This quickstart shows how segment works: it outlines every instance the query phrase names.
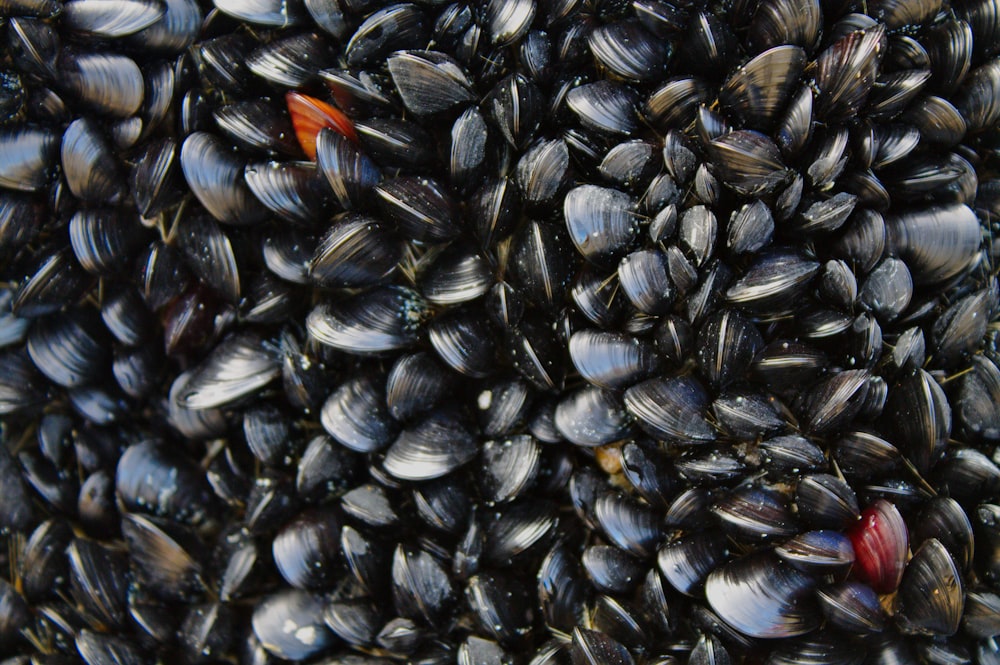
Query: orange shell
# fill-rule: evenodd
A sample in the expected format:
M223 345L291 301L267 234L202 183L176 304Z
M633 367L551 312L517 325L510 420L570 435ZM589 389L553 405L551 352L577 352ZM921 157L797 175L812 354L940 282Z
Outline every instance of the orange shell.
M329 104L317 99L291 90L286 95L286 102L295 132L300 145L310 160L316 160L316 137L322 129L330 127L350 140L356 142L357 137L350 119L340 111Z

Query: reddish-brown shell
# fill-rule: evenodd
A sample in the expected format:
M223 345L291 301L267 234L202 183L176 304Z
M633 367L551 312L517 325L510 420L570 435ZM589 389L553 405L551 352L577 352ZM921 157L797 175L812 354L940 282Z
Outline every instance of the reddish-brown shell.
M902 516L893 504L883 499L879 499L862 512L861 518L847 533L854 547L856 558L854 573L859 580L868 583L877 593L890 593L898 587L905 567L908 548L908 532Z

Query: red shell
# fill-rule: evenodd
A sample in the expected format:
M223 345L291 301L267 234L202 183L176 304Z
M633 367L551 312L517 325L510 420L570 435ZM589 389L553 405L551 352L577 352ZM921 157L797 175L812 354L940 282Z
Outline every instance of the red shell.
M858 579L869 584L877 593L888 593L894 591L899 585L906 563L908 548L908 532L902 516L893 504L880 498L862 513L860 521L847 532L854 548L856 557L854 573Z
M357 142L357 137L350 119L336 108L320 100L291 90L286 95L286 102L294 129L300 145L310 160L316 160L316 137L323 128L331 128L352 141Z

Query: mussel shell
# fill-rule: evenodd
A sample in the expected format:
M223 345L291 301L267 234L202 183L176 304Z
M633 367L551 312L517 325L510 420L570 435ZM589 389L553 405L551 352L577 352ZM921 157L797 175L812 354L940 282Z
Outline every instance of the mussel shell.
M670 275L669 256L661 250L655 248L637 250L624 257L618 265L618 282L627 299L635 308L644 313L656 315L666 313L677 297L677 289Z
M697 358L701 373L714 389L724 388L738 379L748 370L752 362L763 347L763 338L753 322L736 310L723 309L710 316L703 325L699 333Z
M634 80L654 79L659 75L671 53L663 44L638 23L622 21L601 26L591 32L588 39L590 49L599 63L615 75L622 78Z
M306 511L281 528L275 536L272 546L274 563L282 577L292 586L303 589L321 588L330 584L339 573L340 548L339 544L340 524L335 513L329 509L318 508Z
M775 555L762 553L745 557L726 565L710 574L706 582L705 594L711 606L726 623L747 636L762 638L784 638L804 634L816 628L820 621L820 616L812 601L814 582L810 577L781 561Z
M828 530L802 532L776 547L774 551L784 561L804 572L819 576L830 575L840 580L846 577L854 563L855 555L850 539L840 532Z
M503 440L488 441L481 447L482 471L480 486L486 499L492 502L509 502L519 497L530 487L539 471L541 450L536 439L527 435L516 435Z
M805 64L806 56L802 48L789 45L775 46L754 58L737 70L724 85L720 93L720 100L725 107L733 110L737 115L745 118L750 128L764 130L769 129L797 84L799 76ZM787 0L773 0L762 4L755 17L766 17L766 9L793 4ZM819 11L818 2L802 2L804 12ZM797 15L796 20L809 21L808 17ZM773 43L794 44L794 40ZM784 29L794 29L790 25Z
M95 381L106 368L108 347L105 343L105 334L92 310L70 310L68 315L57 316L53 315L37 320L29 332L26 347L36 367L52 381L66 388L76 388Z
M1000 62L994 59L972 71L968 76L959 92L955 102L956 107L965 119L970 132L975 132L993 125L1000 116L1000 107L997 103L995 94L1000 86Z
M164 600L191 602L199 598L205 589L202 565L195 557L202 553L193 549L198 543L191 532L170 527L170 523L161 523L140 515L126 514L122 520L122 534L128 546L131 560L137 578L145 588Z
M498 348L492 328L486 318L482 316L474 309L466 309L446 313L436 318L428 325L428 339L441 360L450 367L461 374L475 378L482 378L490 375L495 371Z
M819 55L816 61L816 84L819 90L816 101L817 114L821 119L840 120L856 114L863 105L874 82L885 47L885 26L877 24L871 28L854 31L839 39Z
M97 124L85 118L81 118L70 124L64 133L61 147L62 165L67 184L74 195L87 202L114 204L124 195L123 179L118 170L118 165L110 146L98 128Z
M445 54L434 51L404 51L396 52L388 58L389 71L406 108L413 113L419 115L429 115L441 112L473 99L472 83L458 62Z
M294 229L287 229L268 236L264 239L264 246L261 252L268 270L287 282L294 284L309 284L309 260L314 252L316 244L316 238Z
M921 368L901 378L889 391L889 398L886 404L884 416L888 433L894 435L902 451L918 469L924 472L934 465L943 452L952 427L952 411L943 390L931 375Z
M752 313L773 313L791 307L794 300L807 286L813 277L819 272L821 265L795 250L779 248L773 248L760 253L743 274L726 292L727 299L732 303Z
M395 178L384 180L374 188L373 192L378 205L384 214L398 225L398 230L404 236L418 241L440 242L453 239L458 233L457 207L446 187L432 179L413 176L400 176Z
M198 525L212 518L216 505L204 472L184 457L155 442L145 441L131 446L123 453L118 463L116 474L116 487L121 500L128 509L187 524Z
M177 224L178 246L192 272L224 299L233 303L238 302L241 294L241 281L233 244L226 232L212 219L206 216L189 215Z
M494 280L493 270L488 258L461 246L454 246L441 254L427 270L424 274L420 284L422 294L433 304L447 306L475 300L487 293L493 286Z
M936 283L952 278L968 267L975 258L980 242L979 222L972 210L966 205L953 205L934 207L886 218L887 248L906 262L916 284Z
M469 579L466 591L466 600L478 620L480 627L502 644L510 648L517 648L530 633L533 614L527 591L516 578L495 573L481 573Z
M324 428L337 442L351 450L365 453L377 451L388 445L398 434L400 428L390 415L383 397L385 386L383 379L376 374L365 374L346 381L331 394L320 411L320 420Z
M868 586L859 582L848 581L817 590L817 598L824 615L832 625L843 630L860 634L881 632L885 625L887 617L879 602L878 595Z
M24 127L9 127L0 132L0 144L3 148L0 160L0 184L3 188L22 191L38 191L47 185L53 172L60 143L58 135L47 129Z
M395 272L404 251L403 243L387 225L377 219L361 213L346 213L335 218L333 224L321 239L309 264L309 273L313 280L321 285L333 287L358 287L374 285L385 281Z
M341 507L346 515L367 526L376 528L398 526L401 517L393 508L391 498L383 487L372 483L368 483L350 490L341 497Z
M667 543L658 552L657 563L660 571L669 584L680 593L694 597L699 597L705 580L710 573L729 558L729 553L727 549L725 536L718 530L709 530L681 537Z
M566 105L574 112L585 127L613 135L632 135L638 127L638 119L636 109L636 94L630 87L610 81L603 80L595 83L589 83L573 88L566 96Z
M912 542L917 545L932 538L937 539L949 552L960 570L967 571L973 562L974 546L973 528L970 519L958 501L950 497L937 496L931 499L921 511L912 526Z
M443 476L472 460L478 452L478 445L466 425L457 414L446 411L433 411L416 424L404 430L396 439L387 452L383 464L386 471L394 477L404 480L427 480Z
M855 576L862 581L867 582L876 592L885 593L895 590L899 583L904 571L906 553L908 548L908 532L902 517L894 505L883 499L879 499L862 513L860 521L847 532L854 546L857 565Z
M622 333L582 330L573 334L569 341L569 353L574 365L583 377L597 386L612 389L620 389L632 385L654 373L659 366L659 360L651 343Z
M763 486L743 485L730 492L720 499L710 510L726 534L735 539L742 539L754 542L793 535L799 530L794 517L783 496L772 488Z
M796 487L796 498L795 502L799 515L810 524L818 528L840 528L850 525L859 518L860 512L857 499L851 486L844 481L834 476L826 474L812 474L801 478Z
M252 618L253 632L267 652L279 658L293 660L302 660L322 651L332 644L335 638L325 625L322 618L324 606L319 597L311 593L299 590L285 590L266 597L255 607Z
M261 389L280 375L281 369L275 351L267 348L259 336L248 331L232 334L220 342L203 362L196 368L187 382L184 393L178 397L181 407L195 410L212 409L232 403Z
M145 94L143 74L136 62L127 56L113 53L64 53L59 60L60 83L86 105L97 111L125 119L141 109Z
M446 571L430 552L424 550L411 548L399 545L394 552L392 563L392 593L395 609L400 615L434 625L443 620L454 602L454 590Z
M8 451L4 450L0 456L0 487L9 498L0 512L0 522L7 528L14 529L24 532L30 531L39 520L36 509L33 504L29 492L22 476L21 470ZM0 359L17 358L17 356L0 356ZM23 362L30 367L30 361L24 357ZM0 402L0 406L6 406L4 402Z
M635 202L626 194L612 189L583 184L569 191L564 200L564 216L570 237L580 254L595 264L607 266L613 265L622 258L638 235L638 223L634 214Z
M565 542L560 542L554 546L544 558L539 568L538 577L538 595L540 607L548 624L557 628L569 630L577 624L585 611L585 603L590 591L579 560Z
M917 550L907 566L900 584L896 617L903 632L927 635L952 635L957 632L964 608L964 596L960 574L950 554L938 540L932 538L924 542Z
M687 125L694 117L700 104L707 102L710 96L709 87L702 79L691 77L674 77L669 79L650 96L645 103L643 111L645 117L655 127L669 130ZM668 172L677 182L686 182L689 167L693 175L693 165L678 169L671 158L667 163ZM664 150L666 155L669 148L672 155L676 151L666 140Z
M574 444L589 447L601 446L624 437L630 431L631 419L623 407L620 398L612 391L595 386L587 386L562 398L555 410L554 419L556 427L562 436Z
M272 162L249 164L244 169L244 179L253 194L265 207L276 215L291 222L308 226L324 219L328 215L331 202L330 198L318 175L316 166L311 162Z
M385 389L385 401L393 418L404 421L435 406L446 395L453 385L453 375L431 354L424 352L401 356L389 372Z
M624 392L624 407L633 415L640 426L653 436L670 440L683 444L708 443L716 439L716 432L706 420L704 414L709 402L708 394L695 378L682 376L670 378L655 378L635 385Z
M319 342L334 348L357 354L379 353L406 348L412 345L420 338L423 321L429 316L428 305L418 293L405 287L395 286L386 286L333 303L317 305L307 317L306 326L310 336Z
M531 220L522 226L514 236L511 260L512 283L520 287L525 299L548 309L558 309L563 303L574 269L573 260L574 256L567 232L559 225Z
M187 137L181 147L180 161L184 177L195 195L208 212L221 223L246 225L260 221L264 216L253 195L244 180L244 165L236 155L226 150L217 138L205 132L194 132Z
M270 98L240 101L220 106L212 111L212 116L217 127L242 148L252 151L274 152L293 158L301 156L302 151L295 139L295 134L291 121L283 109L274 104Z
M790 0L765 0L756 7L750 27L749 39L756 48L762 49L783 44L794 44L810 49L814 46L822 25L823 13L819 0L806 0L797 2Z
M96 541L76 537L66 550L69 562L71 590L73 597L86 611L100 620L103 625L120 627L124 625L126 611L128 576L127 558L125 554L102 545Z
M608 539L617 546L639 557L648 558L656 551L656 546L663 540L665 535L660 528L656 515L649 506L630 499L622 494L610 492L599 497L594 505L595 517L598 525Z

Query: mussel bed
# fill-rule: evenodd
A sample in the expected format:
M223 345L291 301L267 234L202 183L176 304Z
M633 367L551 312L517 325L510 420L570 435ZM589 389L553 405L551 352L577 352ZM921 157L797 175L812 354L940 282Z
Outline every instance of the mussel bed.
M991 0L0 0L0 665L121 665L309 662L325 665L1000 665L1000 172L1000 2Z

